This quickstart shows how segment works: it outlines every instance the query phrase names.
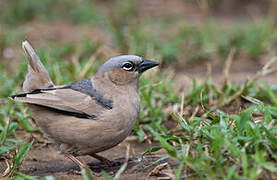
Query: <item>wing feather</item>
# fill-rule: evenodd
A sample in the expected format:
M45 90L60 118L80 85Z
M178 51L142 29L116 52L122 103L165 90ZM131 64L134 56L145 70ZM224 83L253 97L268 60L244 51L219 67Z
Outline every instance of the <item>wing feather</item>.
M102 111L106 109L101 106L100 106L94 98L86 94L73 90L69 88L63 88L59 89L52 89L40 90L40 92L36 93L26 93L25 96L21 95L17 95L11 97L17 101L44 106L60 110L65 111L77 113L84 113L90 115L96 116Z

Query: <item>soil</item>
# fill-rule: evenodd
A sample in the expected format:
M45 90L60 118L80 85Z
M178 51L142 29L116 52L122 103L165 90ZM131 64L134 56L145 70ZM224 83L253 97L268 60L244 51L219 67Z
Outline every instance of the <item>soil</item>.
M99 174L103 170L110 174L110 175L114 175L125 161L127 143L130 145L130 154L129 158L128 165L124 173L122 174L121 179L141 179L141 177L147 177L150 179L154 179L147 175L158 165L166 162L166 160L162 161L157 164L153 164L153 162L159 159L162 155L160 154L147 155L140 162L138 159L142 153L153 146L145 143L139 143L132 141L127 140L122 143L116 147L107 151L98 154L105 157L114 162L118 162L118 165L110 167L88 156L77 157L88 165L92 171ZM83 179L79 173L80 169L73 162L62 155L58 153L54 150L52 145L48 145L36 144L32 149L29 154L27 158L23 163L20 169L22 172L30 175L41 176L53 175L57 179ZM174 165L173 161L170 165ZM99 179L105 179L100 177L99 177Z
M208 62L203 62L201 66L195 64L180 66L180 64L178 68L175 68L175 73L173 77L174 82L174 86L178 89L184 89L189 90L192 84L192 79L195 79L200 82L205 80L208 74L214 83L221 86L224 80L223 77L224 77L223 72L225 66L223 62L207 61ZM245 83L248 79L252 78L256 75L258 71L261 71L265 64L269 62L270 58L261 60L243 59L234 59L230 67L229 72L228 81L234 84L241 84ZM258 79L262 82L266 81L269 85L273 86L277 84L276 81L277 72L275 71ZM271 69L277 69L277 65L276 62L271 65ZM208 72L207 67L210 63L211 67L211 72Z
M154 146L159 145L156 143L152 144L146 143L139 143L135 136L129 136L126 140L114 148L98 154L110 160L117 165L109 166L89 156L82 156L77 158L88 165L91 170L98 176L97 179L104 179L101 172L104 171L111 175L115 175L126 160L127 146L129 146L129 154L128 163L126 168L120 179L143 179L155 179L158 177L168 177L164 174L172 168L176 168L177 163L172 160L162 160L157 163L153 163L166 154L163 150L156 153L149 154L142 157L142 153ZM47 140L39 136L39 142L34 143L26 158L21 165L19 170L23 173L30 175L41 177L53 175L57 180L76 179L82 179L79 167L63 155L59 153L54 149L53 145L48 143ZM4 161L0 161L0 173L3 173L7 167ZM30 136L23 133L18 135L23 139L30 138ZM157 171L155 167L163 166ZM151 173L156 175L152 177Z

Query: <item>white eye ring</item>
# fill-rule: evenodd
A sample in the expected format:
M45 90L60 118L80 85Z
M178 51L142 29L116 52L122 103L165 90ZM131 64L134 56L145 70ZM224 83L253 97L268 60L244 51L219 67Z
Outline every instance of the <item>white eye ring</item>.
M133 63L129 62L127 62L123 64L122 68L127 71L131 71L135 68L134 67Z

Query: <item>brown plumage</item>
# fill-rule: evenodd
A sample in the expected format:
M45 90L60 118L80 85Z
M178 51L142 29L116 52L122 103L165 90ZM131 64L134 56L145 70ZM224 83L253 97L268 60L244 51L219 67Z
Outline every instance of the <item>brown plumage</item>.
M137 90L138 86L138 78L144 71L158 65L158 63L132 55L125 55L112 58L105 62L93 78L62 86L55 86L51 80L47 72L35 52L26 40L22 45L28 57L28 73L25 78L23 85L24 94L9 96L13 99L17 101L28 103L32 115L36 122L43 132L50 140L54 141L58 150L82 167L86 166L79 161L73 156L82 155L91 155L96 158L107 162L109 161L95 154L113 147L123 141L131 131L137 119L140 108L140 102Z

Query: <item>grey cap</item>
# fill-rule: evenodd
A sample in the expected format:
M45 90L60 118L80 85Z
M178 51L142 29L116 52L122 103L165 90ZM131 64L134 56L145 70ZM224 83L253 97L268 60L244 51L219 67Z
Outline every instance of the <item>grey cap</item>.
M135 64L136 65L137 65L143 62L143 58L135 55L120 55L122 56L118 56L111 58L104 63L100 68L99 71L105 72L115 68L119 68L122 67L123 64L127 62L131 62Z

